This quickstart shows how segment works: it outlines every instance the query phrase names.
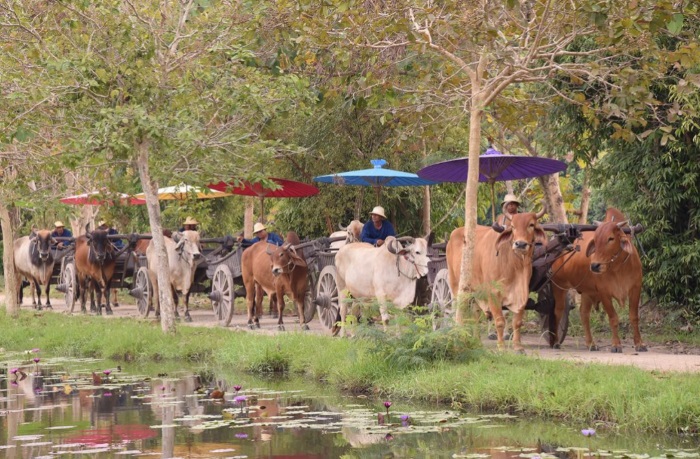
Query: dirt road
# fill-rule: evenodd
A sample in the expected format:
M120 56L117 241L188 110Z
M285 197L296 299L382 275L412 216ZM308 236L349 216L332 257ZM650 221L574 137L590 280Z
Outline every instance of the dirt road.
M631 365L645 370L665 372L685 372L700 373L700 354L678 354L676 349L660 344L647 343L649 351L636 353L631 342L623 342L623 354L613 354L609 352L609 335L597 336L598 342L602 347L602 351L594 352L588 351L582 337L567 337L561 350L550 349L544 339L534 334L526 334L522 340L528 355L534 358L571 360L583 363L597 363L615 365ZM179 322L182 325L190 326L219 327L209 302L203 297L194 301L200 306L191 309L192 323ZM136 320L142 320L135 305L129 304L122 304L115 308L113 317L130 317ZM237 306L231 324L227 327L231 330L248 331L246 324L247 318L243 309ZM280 333L277 328L277 319L272 318L266 313L261 322L261 329L251 332L256 333L273 334ZM288 303L284 319L287 332L300 330L297 318L286 313L292 313ZM310 324L312 333L330 334L329 330L315 317ZM52 300L55 313L66 313L65 303L61 299ZM484 340L484 346L495 349L495 341ZM119 301L130 301L132 298L120 292ZM24 309L32 307L25 304ZM150 316L147 320L156 320ZM0 296L0 303L5 299ZM78 304L75 310L79 310Z

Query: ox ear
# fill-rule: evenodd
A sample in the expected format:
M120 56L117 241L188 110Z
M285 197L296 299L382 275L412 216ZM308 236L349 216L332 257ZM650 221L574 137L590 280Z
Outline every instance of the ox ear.
M495 245L497 249L503 243L510 239L512 234L512 226L505 229L501 232L499 236L496 240Z
M629 238L625 235L622 235L620 239L620 243L622 250L630 254L633 254L633 247L631 242Z
M296 254L296 252L290 250L289 253L290 258L294 265L300 267L307 267L307 263L306 262L303 258Z
M590 257L595 251L596 249L595 244L595 240L591 240L588 245L586 251L586 257Z
M535 244L545 244L547 243L547 239L546 234L543 229L536 225L535 230Z
M179 232L173 232L171 238L174 240L172 241L178 242L182 239L183 233L178 231Z

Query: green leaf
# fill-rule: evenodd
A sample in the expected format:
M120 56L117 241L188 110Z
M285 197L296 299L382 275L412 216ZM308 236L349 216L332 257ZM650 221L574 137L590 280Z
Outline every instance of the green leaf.
M684 15L681 13L675 13L672 17L667 26L669 32L674 35L678 34L682 30L684 22Z

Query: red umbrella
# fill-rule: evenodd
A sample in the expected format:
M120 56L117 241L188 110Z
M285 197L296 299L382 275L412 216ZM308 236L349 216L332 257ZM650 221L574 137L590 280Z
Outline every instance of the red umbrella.
M264 198L294 198L314 196L319 193L319 189L312 185L301 182L291 180L276 178L268 178L278 186L274 188L269 188L265 187L259 182L253 183L246 181L221 182L208 185L208 187L215 190L239 195L259 197L261 205L261 218L264 214Z
M110 193L98 191L71 196L60 199L59 201L65 204L78 205L114 205L114 202L112 198L116 197L121 205L142 205L147 202L143 199L135 198L124 193Z
M132 441L152 438L157 436L158 432L146 425L136 424L118 425L103 428L87 430L66 438L66 442L72 443L101 444L116 442Z

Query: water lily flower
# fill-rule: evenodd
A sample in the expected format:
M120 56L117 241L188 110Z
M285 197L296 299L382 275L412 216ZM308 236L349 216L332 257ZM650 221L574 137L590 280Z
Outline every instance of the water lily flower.
M111 374L111 370L107 369L102 372L107 376L109 376Z
M112 395L112 393L110 392L104 392L103 395L105 397L111 397Z
M242 388L242 386L240 385L237 385L233 386L233 389L237 392L239 392Z
M589 429L585 429L581 430L581 432L584 436L589 437L595 436L596 432L594 429L590 428Z
M32 360L37 364L38 364L40 360L40 358L36 357Z
M236 432L235 437L240 439L244 439L248 438L248 434L246 433L237 433Z
M16 375L19 370L18 368L12 368L10 371L11 374Z
M37 353L41 351L40 350L39 348L33 348L31 352L33 353Z
M392 441L394 438L392 434L391 433L387 433L385 437L385 441Z
M239 395L235 397L234 398L234 402L238 403L242 403L246 401L247 399L247 397L243 395Z
M387 415L389 414L389 410L392 405L392 402L390 401L386 401L384 402L384 406L386 409Z

